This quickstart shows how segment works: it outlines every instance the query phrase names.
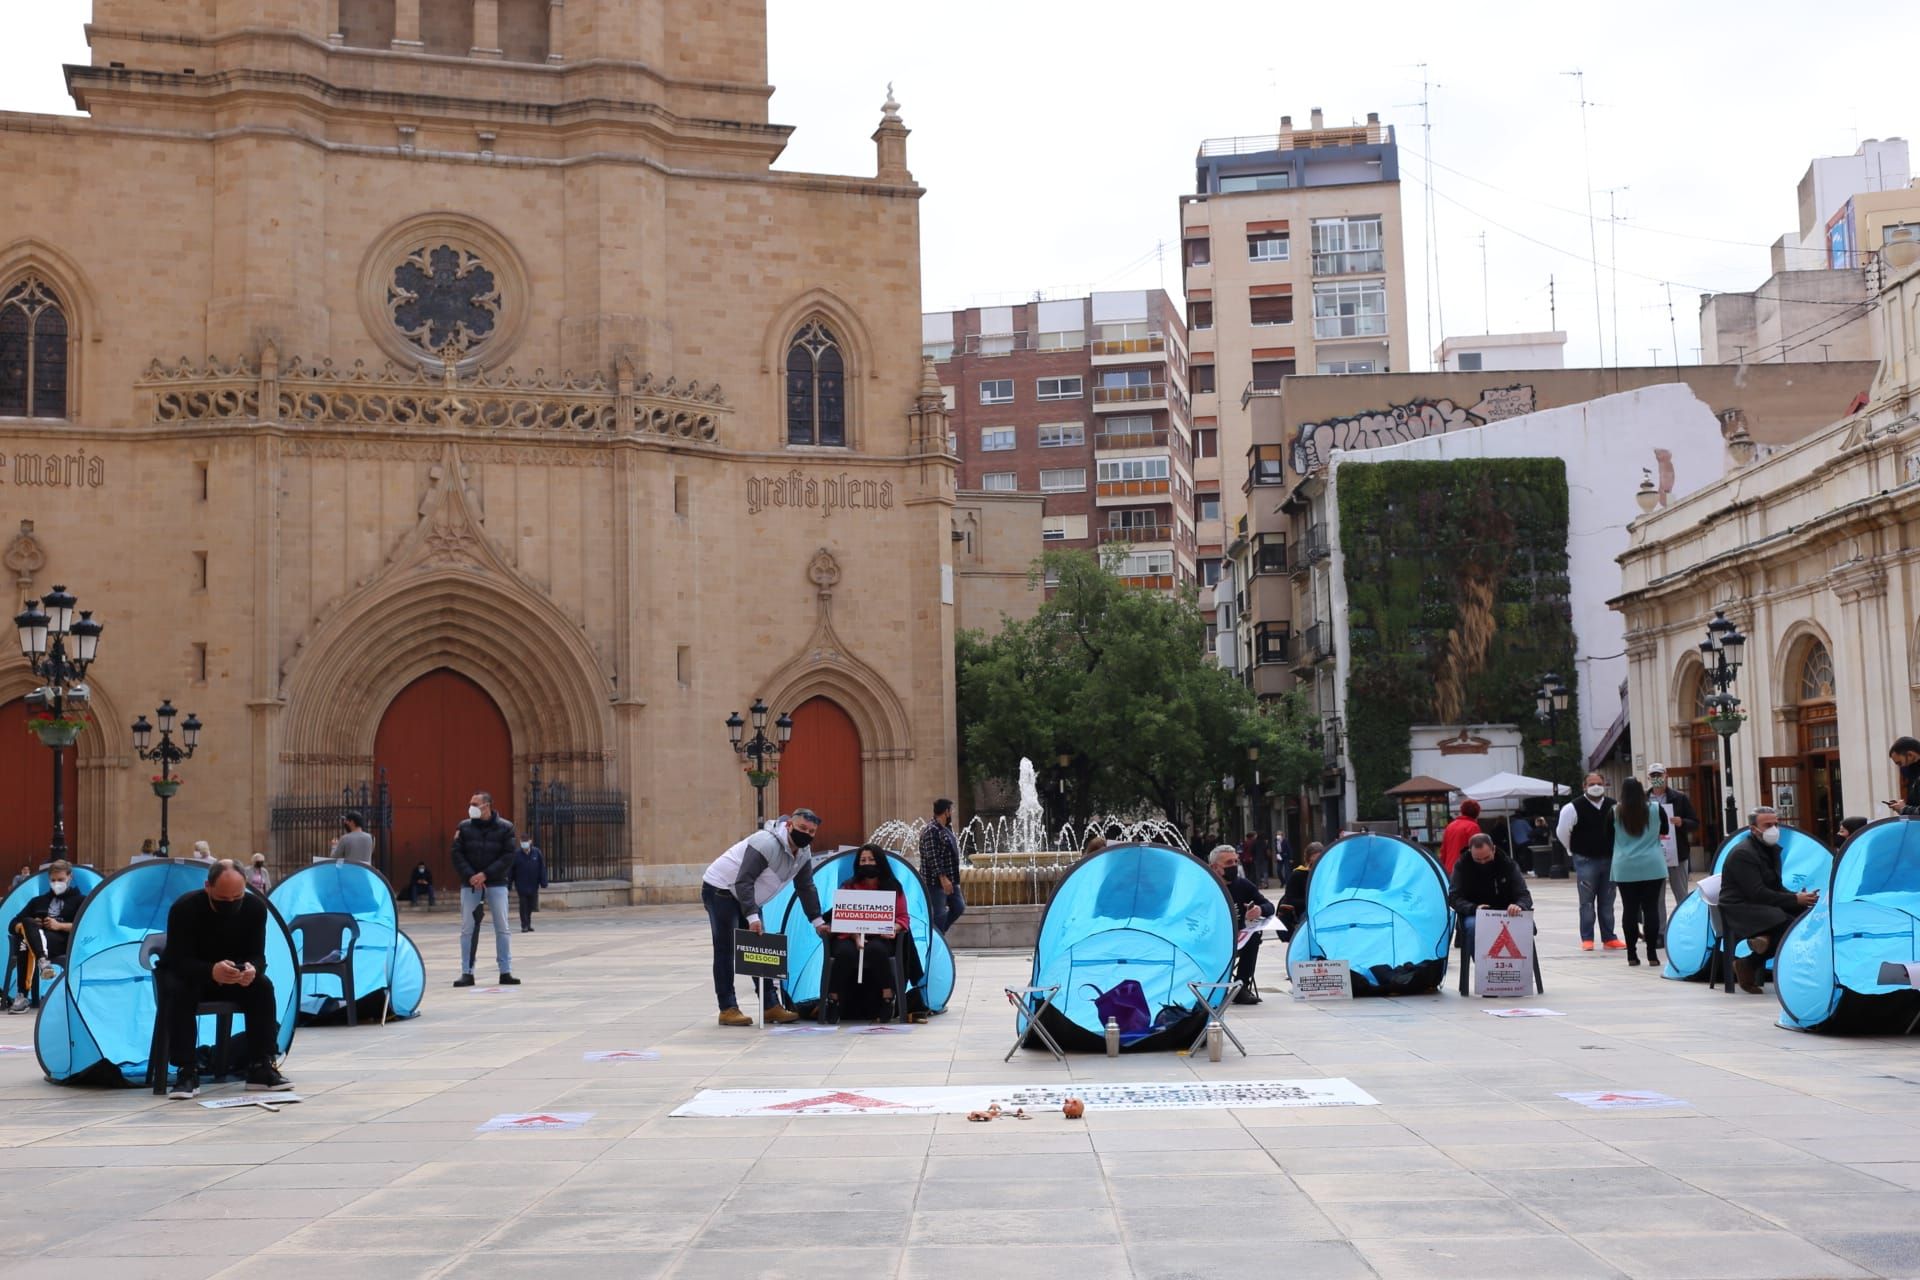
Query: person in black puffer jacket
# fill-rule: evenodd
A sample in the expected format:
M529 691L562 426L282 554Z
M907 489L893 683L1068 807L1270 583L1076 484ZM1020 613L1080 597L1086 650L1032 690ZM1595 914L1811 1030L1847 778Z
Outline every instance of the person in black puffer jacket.
M460 823L452 844L451 857L461 896L461 976L453 985L461 988L474 986L473 969L477 947L477 932L481 908L492 915L500 985L519 985L519 980L512 974L507 916L508 885L517 850L513 825L494 811L490 794L477 791L471 799L467 820Z

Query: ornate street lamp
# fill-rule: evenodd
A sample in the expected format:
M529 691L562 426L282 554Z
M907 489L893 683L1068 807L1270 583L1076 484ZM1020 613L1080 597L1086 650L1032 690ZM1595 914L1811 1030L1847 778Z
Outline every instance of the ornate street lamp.
M44 683L26 698L30 708L29 727L53 753L53 828L49 848L50 861L69 857L64 821L63 752L75 743L86 722L90 691L82 678L96 656L103 625L92 618L90 611L75 611L77 599L59 584L37 601L29 600L14 620L21 650L34 676Z
M161 773L152 779L152 789L161 802L160 841L158 851L161 856L170 856L169 819L169 802L182 783L172 772L172 767L195 753L202 724L191 711L180 725L182 745L176 746L173 741L173 727L177 712L169 698L164 700L155 713L159 723L160 742L150 747L154 727L142 714L131 727L137 754L140 759L159 761Z
M764 733L771 709L757 696L749 710L754 735L749 739L745 737L746 722L736 710L725 719L733 751L748 761L746 768L748 779L755 789L757 825L765 822L764 791L776 776L775 762L792 737L793 720L783 712L774 719L775 737L771 740Z
M1251 774L1250 801L1255 832L1264 851L1256 850L1256 864L1262 864L1272 857L1271 816L1267 803L1259 768L1259 746L1251 743L1246 749ZM1260 883L1263 864L1245 870L1256 885Z
M1714 619L1707 624L1707 638L1699 644L1706 678L1716 690L1705 699L1708 710L1705 721L1721 739L1725 800L1725 824L1723 838L1740 827L1733 785L1732 738L1747 718L1732 688L1742 662L1747 639L1725 615L1724 609L1716 609Z
M1558 748L1558 724L1560 716L1568 710L1570 699L1570 689L1556 673L1549 672L1543 676L1535 694L1537 718L1547 726L1549 747ZM1549 866L1544 870L1552 878L1565 878L1568 872L1562 864L1557 851L1549 853ZM1557 780L1549 776L1548 781L1558 786ZM1569 794L1576 790L1569 785Z

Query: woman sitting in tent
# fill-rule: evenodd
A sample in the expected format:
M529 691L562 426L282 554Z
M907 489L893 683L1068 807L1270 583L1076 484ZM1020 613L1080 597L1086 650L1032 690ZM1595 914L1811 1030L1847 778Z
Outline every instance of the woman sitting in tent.
M866 935L835 933L831 935L833 966L825 1023L838 1023L842 1017L866 1016L877 1022L892 1021L900 993L894 990L892 960L895 939L911 928L907 899L888 865L885 851L870 843L856 851L854 872L839 891L892 892L895 900L894 928L890 932ZM917 986L923 976L916 947L901 948L904 976L909 987ZM912 1013L909 1020L924 1021L924 1014ZM862 963L863 942L867 954Z

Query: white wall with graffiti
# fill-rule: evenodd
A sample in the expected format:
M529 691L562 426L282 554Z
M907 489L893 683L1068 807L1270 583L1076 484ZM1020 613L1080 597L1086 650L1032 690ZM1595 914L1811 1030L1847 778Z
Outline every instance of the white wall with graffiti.
M1348 675L1347 596L1338 524L1337 484L1340 465L1345 460L1370 463L1394 460L1469 460L1474 458L1561 457L1567 465L1569 486L1569 563L1583 751L1591 754L1620 711L1620 685L1627 675L1623 618L1606 603L1622 590L1618 558L1628 547L1627 524L1640 513L1636 496L1644 474L1653 477L1662 506L1721 477L1727 464L1721 425L1713 410L1682 383L1654 386L1367 450L1364 454L1330 455L1328 511L1332 549L1332 618L1340 716L1344 717ZM1348 818L1354 817L1352 794L1348 796Z
M1300 424L1291 443L1290 460L1296 474L1304 476L1326 465L1336 450L1372 450L1471 428L1532 413L1536 408L1535 386L1523 384L1484 388L1474 404L1463 406L1448 398L1419 398L1384 409Z

